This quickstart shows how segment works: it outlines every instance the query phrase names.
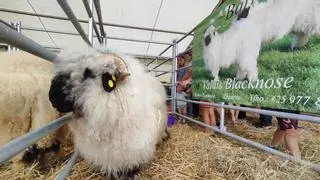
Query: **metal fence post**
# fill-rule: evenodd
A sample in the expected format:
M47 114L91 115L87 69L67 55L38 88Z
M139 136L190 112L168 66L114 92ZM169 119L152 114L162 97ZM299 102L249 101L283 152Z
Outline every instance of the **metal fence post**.
M88 38L91 44L93 44L93 16L93 12L92 15L90 18L89 16L88 23ZM92 12L94 11L92 11L93 9L93 0L88 0L89 7L91 12Z
M107 37L102 37L103 41L103 45L104 49L107 49Z
M8 51L12 51L13 50L13 46L9 44L8 45ZM13 26L13 22L9 21L9 23L12 27Z
M221 103L220 114L220 129L221 131L225 131L224 126L225 111L224 108L224 102Z
M177 41L175 40L173 40L172 52L173 60L172 69L173 73L172 74L172 87L171 91L172 101L171 100L172 104L172 110L175 114L176 111L176 107L177 109L176 104L177 106L176 93L177 71L176 72L177 68Z

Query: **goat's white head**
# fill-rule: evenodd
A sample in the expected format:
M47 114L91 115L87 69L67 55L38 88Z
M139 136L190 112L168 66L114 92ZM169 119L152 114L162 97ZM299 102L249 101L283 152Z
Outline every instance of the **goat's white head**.
M79 57L63 60L57 64L57 71L54 78L53 78L49 93L49 98L53 106L60 112L64 113L73 111L77 112L81 112L81 104L77 104L77 100L80 98L84 98L83 94L88 93L86 94L95 93L104 96L108 96L108 94L113 93L114 89L121 85L129 74L125 61L121 57L114 53L107 52L109 53L94 51L96 52Z

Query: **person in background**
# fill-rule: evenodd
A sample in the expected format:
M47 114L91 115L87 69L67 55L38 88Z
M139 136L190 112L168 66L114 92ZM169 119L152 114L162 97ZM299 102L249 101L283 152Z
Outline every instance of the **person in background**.
M259 127L260 125L260 128L267 129L271 129L272 125L272 116L271 116L260 114L259 119L260 123ZM264 107L261 107L261 109L266 110L272 110L272 109Z
M187 115L187 102L185 101L181 101L177 100L177 107L178 113L179 113L185 116ZM178 83L177 88L177 92L176 97L177 99L186 100L187 95L184 91L184 86L182 84Z
M239 111L238 115L238 119L245 119L246 117L246 112L244 111ZM240 107L247 107L247 106L240 104Z
M192 55L191 51L186 53L185 53L178 58L178 68L185 67L185 68L178 70L178 74L181 70L181 74L179 76L177 73L177 79L178 83L182 83L185 89L183 90L185 91L187 95L186 99L190 100L192 99L191 82L192 76L192 72L191 63ZM190 117L194 116L193 115L193 103L189 102L187 102L187 115ZM187 67L185 66L189 66L191 67ZM180 63L182 64L179 64Z
M168 127L172 127L175 123L175 116L171 113L170 112L172 112L172 105L171 100L166 100L167 109L168 110L166 111L171 114L168 114L168 117L167 125ZM167 94L167 98L170 98L171 96L171 88L169 86L165 86L166 94ZM164 83L165 85L165 82L161 82Z
M216 114L215 116L214 108L213 106L202 104L200 104L200 114L204 122L209 125L215 127L217 127ZM211 132L213 131L209 129L206 131ZM209 102L207 101L200 101L203 102Z
M300 159L301 157L300 151L298 143L299 139L298 125L298 121L296 120L283 118L277 117L278 125L278 127L273 136L270 147L274 149L277 149L277 145L278 147L283 140L284 140L286 148L289 154L296 158ZM272 110L277 111L289 113L300 113L296 111L274 109L268 108L268 110ZM266 119L271 120L272 118L271 116L263 115L259 115L262 116Z

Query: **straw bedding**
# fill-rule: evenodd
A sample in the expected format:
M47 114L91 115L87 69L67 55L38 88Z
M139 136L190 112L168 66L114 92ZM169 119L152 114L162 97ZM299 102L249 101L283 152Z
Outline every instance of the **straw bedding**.
M254 179L311 179L313 180L320 179L320 174L316 172L277 157L255 149L215 133L214 136L204 131L204 128L189 123L185 124L178 123L170 129L171 135L171 139L159 145L156 156L153 162L143 167L140 175L140 179L176 179L180 180L199 179ZM72 152L72 145L63 147L63 151L59 154L48 154L39 162L32 164L26 165L24 169L18 171L14 169L8 164L0 167L0 179L53 179L58 174L65 162ZM318 164L320 161L320 126L315 124L300 122L300 146L303 158ZM260 129L253 126L257 121L256 117L249 117L247 121L242 121L235 127L228 127L228 130L240 135L267 145L269 144L276 126L269 130ZM83 159L79 158L72 171L68 179L74 180L85 179L104 179L103 175L93 168L90 164L86 163ZM280 150L285 151L282 145Z

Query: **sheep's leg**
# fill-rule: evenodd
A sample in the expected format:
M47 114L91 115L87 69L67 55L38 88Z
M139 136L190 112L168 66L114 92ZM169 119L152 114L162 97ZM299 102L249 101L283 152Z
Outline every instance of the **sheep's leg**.
M244 70L240 68L237 72L236 77L237 80L242 80L247 76L247 72Z
M134 167L134 168L124 171L119 171L114 174L112 173L108 175L109 174L106 174L105 179L108 180L137 180L138 178L138 173L140 172L140 168L138 167Z
M292 42L291 45L291 50L298 50L305 46L308 43L309 37L306 33L295 33L293 36Z
M212 68L212 71L211 72L214 79L214 81L219 81L219 75L220 65L217 63L215 63Z
M139 171L140 173L140 168L138 167L134 167L136 168L133 168L127 172L125 178L124 176L124 180L137 180L139 179L138 176Z
M240 61L239 66L240 71L238 71L237 76L237 78L241 80L247 77L247 79L253 81L258 80L258 74L257 59L259 55L259 50L260 50L259 46L258 48L254 47L256 48L249 48L244 52L248 52L247 53L243 55ZM249 51L250 50L252 51Z
M36 146L38 145L34 145L32 146L27 148L24 153L22 159L25 163L26 162L30 163L36 159L37 159L37 158L40 153L40 149Z
M170 131L169 133L167 128L166 127L165 133L163 134L166 134L162 137L162 141L166 141L171 138Z
M32 122L30 131L33 131L39 128L44 126L50 122L58 117L58 115L53 109L50 104L50 103L47 99L46 94L42 93L39 93L36 98L33 104L31 112L31 116ZM53 134L50 135L45 137L40 140L34 145L28 148L24 153L22 159L26 162L31 162L35 160L39 155L44 155L42 154L48 152L52 151L56 152L59 151L60 147L60 143L56 140L56 136L54 132Z

